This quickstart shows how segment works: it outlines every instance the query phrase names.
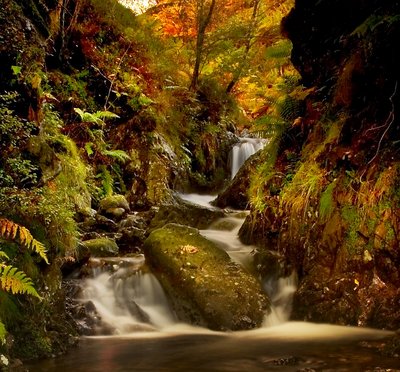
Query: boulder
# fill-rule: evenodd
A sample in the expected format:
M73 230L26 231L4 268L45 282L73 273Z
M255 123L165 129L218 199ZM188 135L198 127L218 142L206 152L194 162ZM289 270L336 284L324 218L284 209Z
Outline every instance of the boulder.
M250 157L243 165L233 179L221 193L217 197L212 203L214 205L221 208L225 208L230 207L235 209L244 210L249 209L249 201L248 192L250 185L250 176L254 171L262 162L264 160L262 154L258 152Z
M154 230L145 241L144 250L147 262L166 291L172 306L178 317L182 321L216 330L242 330L260 327L270 302L262 290L260 283L240 266L232 261L226 252L217 247L214 243L201 236L198 230L190 227L174 224L167 224L162 228Z
M201 206L181 199L175 196L175 203L161 206L156 214L150 224L150 230L162 227L168 223L174 223L194 227L200 229L204 229L210 226L211 224L224 216L224 212L219 209L210 207Z
M129 204L125 196L121 195L110 195L101 200L99 206L99 212L100 214L104 214L111 213L113 216L113 211L116 209L120 208L127 212L130 210Z
M91 256L100 257L114 256L118 255L119 250L118 246L114 240L108 238L102 237L103 238L98 238L87 240L82 243L90 252Z

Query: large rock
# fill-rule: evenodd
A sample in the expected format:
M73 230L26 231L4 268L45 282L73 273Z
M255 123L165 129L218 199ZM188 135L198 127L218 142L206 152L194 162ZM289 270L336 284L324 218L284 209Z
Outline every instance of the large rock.
M232 261L226 252L220 249L213 243L202 237L196 229L176 224L169 224L160 229L154 230L146 240L144 246L146 259L169 296L173 308L180 320L215 330L239 330L250 329L260 326L269 305L269 301L257 280Z
M100 257L114 256L118 255L119 248L115 241L105 237L101 237L103 238L98 238L87 240L82 243L90 252L91 256Z
M229 207L241 210L249 209L249 201L248 192L250 185L250 175L265 159L261 152L258 152L250 157L243 165L232 181L227 186L217 197L212 203L214 205L221 208L225 208Z
M210 208L198 205L181 199L175 196L173 204L162 205L151 222L150 227L151 230L162 227L168 223L175 223L189 226L201 229L205 229L211 225L211 224L224 216L224 212L219 209L210 207Z

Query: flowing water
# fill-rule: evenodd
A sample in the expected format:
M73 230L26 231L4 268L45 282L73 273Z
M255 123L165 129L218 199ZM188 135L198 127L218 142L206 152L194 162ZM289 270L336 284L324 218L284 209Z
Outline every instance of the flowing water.
M267 140L258 138L248 138L242 137L244 138L240 138L240 142L234 146L231 151L230 157L231 169L231 178L233 179L238 171L247 159L252 155L263 148Z
M89 301L93 303L112 336L101 336L83 337L78 347L66 355L57 358L36 362L27 366L31 372L54 371L96 372L155 371L185 372L190 371L252 371L400 371L399 359L382 356L377 350L383 340L392 335L392 332L370 329L288 321L291 308L291 299L296 287L296 278L293 273L290 277L265 280L263 284L272 301L272 312L266 315L263 327L250 331L223 333L179 323L169 308L167 299L157 280L144 266L144 257L140 255L128 258L93 259L93 278L85 281L82 301ZM201 233L227 251L234 260L251 270L251 253L254 247L242 245L236 235L244 217L243 212L232 212L225 218L218 221ZM213 196L183 195L185 199L207 205Z

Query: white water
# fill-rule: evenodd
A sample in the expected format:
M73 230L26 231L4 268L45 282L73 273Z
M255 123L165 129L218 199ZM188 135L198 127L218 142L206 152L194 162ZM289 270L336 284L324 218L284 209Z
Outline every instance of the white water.
M215 222L207 229L199 231L203 236L217 244L220 248L225 250L228 253L232 260L238 263L251 272L253 271L253 253L256 247L251 245L244 245L240 240L238 236L239 230L243 223L248 212L240 211L231 211L226 217L222 218ZM271 312L265 315L263 327L269 327L284 323L289 319L292 308L292 299L297 287L297 276L293 272L290 276L274 279L265 279L262 284L265 292L268 294L271 301ZM203 206L212 207L209 203L213 200L213 196L194 194L180 194L182 198Z
M272 301L272 312L265 317L263 327L254 330L233 332L216 332L203 328L177 323L169 308L164 294L154 276L147 272L141 272L140 267L144 262L143 255L136 258L123 258L100 259L94 263L101 266L105 259L112 268L112 273L99 269L94 270L96 277L87 281L83 299L93 301L102 319L116 328L116 335L84 338L81 346L70 355L43 361L29 367L30 372L55 371L95 372L112 371L154 371L177 372L196 371L200 372L219 371L239 372L246 371L262 372L278 370L282 372L309 371L344 371L385 370L398 371L398 358L386 357L360 342L367 340L384 340L395 332L365 328L288 321L292 303L291 299L296 287L296 278L294 274L286 278L265 280L263 284ZM246 264L245 255L249 256L252 248L241 245L237 238L237 233L243 217L234 213L216 224L202 233L226 248L233 259ZM150 318L145 322L132 314L132 299ZM192 194L186 197L195 202L196 196ZM227 227L221 232L221 225Z
M160 284L153 274L142 271L141 267L144 263L144 258L141 254L136 260L129 258L98 258L92 259L92 263L103 267L92 270L94 277L85 281L82 302L92 301L103 323L111 328L114 334L123 334L138 331L152 331L173 325L176 321L174 316L168 305L168 301Z
M163 290L154 275L142 269L144 262L144 255L138 255L137 257L117 258L99 258L91 259L91 264L93 268L93 278L87 279L84 284L82 303L91 301L94 305L103 325L115 335L129 334L146 331L181 332L185 330L192 333L205 332L206 330L188 325L179 324L170 308ZM200 233L226 251L234 261L240 264L249 271L253 271L252 254L255 247L243 245L238 238L238 232L246 216L246 212L237 211L229 213L227 217L221 219L212 224L209 229L201 230ZM266 314L264 325L268 327L282 323L288 320L291 308L291 299L295 289L295 281L294 276L264 283L265 291L269 294L272 304L271 314ZM192 194L185 194L180 196L189 201L205 206L211 207L209 203L215 196Z
M231 179L233 179L241 167L249 157L257 152L263 148L266 142L266 139L254 138L240 138L240 142L233 147L231 151L230 157L231 167Z

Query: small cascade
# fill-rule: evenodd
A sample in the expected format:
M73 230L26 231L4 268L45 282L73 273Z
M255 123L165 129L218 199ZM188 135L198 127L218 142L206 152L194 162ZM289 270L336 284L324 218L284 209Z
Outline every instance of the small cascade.
M263 287L265 291L269 296L271 301L271 312L264 317L263 327L269 327L278 325L288 321L292 310L292 304L293 296L297 288L297 276L295 272L292 272L292 274L286 277L282 277L277 279L270 279L264 280Z
M140 255L135 258L97 258L91 259L93 277L86 280L82 292L81 302L93 304L95 309L94 317L100 317L101 328L100 333L104 333L104 328L110 334L124 334L132 332L157 330L177 323L169 307L167 299L161 286L153 274L143 271L144 257Z
M240 242L238 235L239 230L244 220L244 216L245 212L233 212L227 217L222 218L211 225L208 229L200 230L200 232L203 236L217 244L219 247L227 252L233 261L237 262L249 271L252 271L252 264L253 258L251 254L255 247L249 245L245 245Z
M215 222L209 228L199 231L203 236L217 244L219 247L227 252L233 261L237 262L250 272L254 272L253 257L252 253L257 248L254 246L246 245L241 242L238 235L240 229L248 212L244 211L231 211L226 217L222 218ZM263 323L263 327L269 327L284 323L288 321L291 313L293 295L297 288L297 276L294 271L291 275L283 277L272 277L263 279L263 289L268 295L271 301L271 309L270 313L266 315ZM213 199L207 196L195 194L183 194L179 195L184 199L200 205L206 206Z
M255 153L263 148L266 142L266 139L254 138L240 138L240 142L233 147L231 151L230 157L231 167L231 179L233 179L241 167L248 158Z

